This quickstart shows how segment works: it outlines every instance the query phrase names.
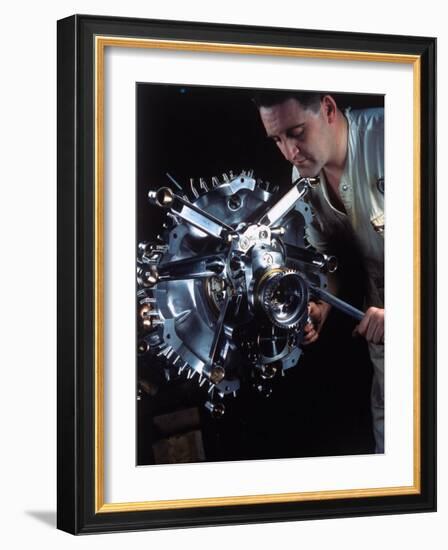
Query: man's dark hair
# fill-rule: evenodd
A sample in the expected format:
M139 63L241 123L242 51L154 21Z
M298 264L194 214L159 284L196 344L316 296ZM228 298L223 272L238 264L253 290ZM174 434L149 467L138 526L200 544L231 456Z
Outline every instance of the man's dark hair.
M254 94L252 99L258 109L262 107L270 107L281 104L290 99L296 99L305 109L309 109L316 113L319 109L321 100L326 94L322 92L308 91L282 91L260 90Z

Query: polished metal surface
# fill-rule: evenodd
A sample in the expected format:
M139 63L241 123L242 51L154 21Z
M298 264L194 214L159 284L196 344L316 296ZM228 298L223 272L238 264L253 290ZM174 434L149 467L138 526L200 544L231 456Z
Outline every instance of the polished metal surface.
M171 175L167 176L176 191L167 186L148 193L149 202L166 211L168 225L158 244L142 242L138 249L139 353L153 354L164 358L167 380L175 373L196 381L206 393L207 408L217 416L225 413L223 401L227 396L236 395L242 384L248 384L269 396L271 380L299 362L304 327L308 318L309 287L326 289L326 273L334 269L335 260L307 249L304 237L304 226L312 221L312 213L304 199L310 186L318 184L317 180L299 179L283 194L276 193L276 189L254 179L252 171L212 178L211 182L190 180L184 189Z

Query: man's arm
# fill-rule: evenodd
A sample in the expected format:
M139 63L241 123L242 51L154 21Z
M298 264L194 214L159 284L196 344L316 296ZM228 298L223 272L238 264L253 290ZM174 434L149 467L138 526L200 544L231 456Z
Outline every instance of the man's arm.
M360 322L353 331L353 335L359 335L364 337L368 343L379 344L384 344L384 308L370 307L366 312ZM308 345L315 342L319 337L320 332L324 323L327 318L332 306L320 300L310 302L308 307L309 317L309 322L305 325L304 334L303 345ZM331 293L336 295L336 280L334 276L329 276L328 280Z
M327 318L332 306L329 304L320 300L309 301L308 310L309 321L304 328L304 334L303 345L308 345L314 343L318 338L321 330ZM328 290L333 294L337 294L338 286L336 276L333 274L328 274Z
M354 335L358 334L364 337L369 343L378 344L384 344L384 308L369 307L362 320L356 327L353 332Z
M384 344L384 309L374 307L370 307L366 312L363 318L353 331L353 335L359 335L364 337L368 343L379 344ZM309 315L310 321L305 325L304 332L305 336L303 340L303 345L308 345L315 342L318 338L323 325L332 307L324 302L309 302Z

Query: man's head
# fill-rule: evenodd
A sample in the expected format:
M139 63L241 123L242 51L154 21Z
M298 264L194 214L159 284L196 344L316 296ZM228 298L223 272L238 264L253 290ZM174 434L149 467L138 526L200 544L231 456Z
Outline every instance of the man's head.
M314 92L272 92L266 91L255 96L254 101L257 106L268 137L272 139L277 145L284 157L298 169L301 176L306 177L316 177L324 167L336 162L340 147L341 117L343 117L331 95Z

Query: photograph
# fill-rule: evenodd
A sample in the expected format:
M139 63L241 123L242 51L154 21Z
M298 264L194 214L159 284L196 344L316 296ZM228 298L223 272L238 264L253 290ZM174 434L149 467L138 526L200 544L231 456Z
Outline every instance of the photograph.
M60 285L58 295L58 527L72 534L420 512L435 510L435 242L434 238L435 174L435 42L432 38L203 23L74 15L58 22L58 260Z
M137 180L137 372L137 465L384 453L384 96L309 90L279 90L142 83L136 83Z

